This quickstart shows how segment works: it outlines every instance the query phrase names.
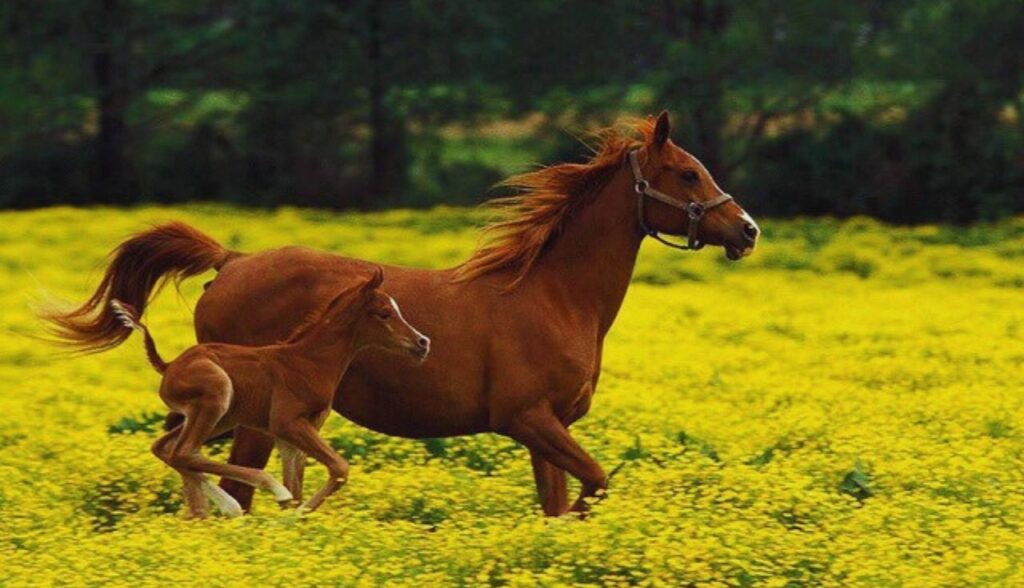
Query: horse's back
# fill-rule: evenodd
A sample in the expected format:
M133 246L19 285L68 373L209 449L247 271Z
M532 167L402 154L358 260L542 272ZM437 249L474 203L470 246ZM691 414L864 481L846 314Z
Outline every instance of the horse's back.
M329 300L340 277L368 271L368 262L298 247L286 247L278 249L235 257L223 266L197 303L194 320L198 340L246 345L269 345L285 339L298 324Z

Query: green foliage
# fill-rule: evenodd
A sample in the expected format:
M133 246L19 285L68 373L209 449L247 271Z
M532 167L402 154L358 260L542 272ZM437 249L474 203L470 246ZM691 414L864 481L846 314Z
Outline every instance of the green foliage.
M840 492L849 495L862 502L875 494L870 487L871 479L870 475L864 470L862 464L858 464L844 475L839 487Z
M756 213L786 216L805 214L870 215L901 223L986 221L1024 211L1022 100L1024 4L1015 0L902 0L886 2L675 0L638 5L630 1L541 0L529 5L488 0L467 3L414 0L162 2L115 0L92 2L11 0L0 7L0 50L7 64L0 76L0 207L34 207L55 204L222 201L252 206L379 207L477 203L488 195L495 182L538 163L579 159L587 153L574 136L623 116L674 110L677 141L703 160L719 182ZM795 253L780 264L805 265Z
M127 416L123 417L108 427L108 433L113 434L132 434L141 432L146 433L152 433L160 430L165 419L165 414L158 412L144 412L137 416Z

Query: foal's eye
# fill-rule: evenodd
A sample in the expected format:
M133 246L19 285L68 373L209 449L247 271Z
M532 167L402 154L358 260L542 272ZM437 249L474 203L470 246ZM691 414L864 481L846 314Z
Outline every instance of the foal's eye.
M389 320L391 317L391 313L389 312L383 312L378 315L382 320Z
M699 182L699 176L697 172L693 170L685 170L681 172L681 176L684 181L691 184L695 184Z

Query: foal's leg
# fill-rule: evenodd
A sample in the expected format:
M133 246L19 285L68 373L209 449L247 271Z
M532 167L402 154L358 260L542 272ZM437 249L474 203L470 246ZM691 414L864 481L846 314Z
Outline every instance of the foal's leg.
M221 512L230 517L242 516L243 511L238 502L226 492L210 482L205 475L188 469L174 466L172 462L175 447L178 443L184 423L181 423L172 431L160 438L153 446L153 450L159 458L178 471L182 478L186 503L193 518L205 518L208 514L208 502L213 502Z
M265 471L215 462L204 457L200 452L203 442L218 433L218 423L225 413L227 404L216 397L212 398L206 397L185 409L186 419L178 442L174 448L170 458L172 466L198 473L207 473L237 480L261 489L270 490L278 502L290 501L292 497L289 491ZM204 486L206 492L213 492L212 488ZM216 493L224 492L217 488Z
M607 476L601 467L573 438L565 427L548 408L543 408L518 415L508 428L509 435L556 467L565 470L581 481L582 487L578 498L571 508L572 511L583 513L589 509L585 499L603 493L607 486Z
M338 490L347 480L349 464L331 448L329 444L320 437L317 427L311 422L304 418L298 418L294 420L278 423L274 428L273 433L320 462L328 469L328 478L325 484L316 494L300 507L300 510L312 511L319 507L325 499Z
M202 484L204 480L203 476L184 470L177 470L182 479L184 499L189 512L189 517L200 519L208 517L208 501L203 491ZM161 437L152 445L151 450L161 461L168 463L173 445L175 444L181 431L180 424Z
M285 486L292 494L295 501L301 502L302 498L303 483L305 459L305 453L286 441L278 439L277 445L282 461L283 482Z
M569 508L566 478L566 472L550 463L537 451L529 448L535 482L537 487L538 497L545 515L550 516L558 516L567 512Z
M263 469L267 464L274 445L274 438L257 430L244 427L237 427L234 432L234 437L228 463L256 469ZM252 486L227 478L221 478L220 487L236 499L246 511L250 510L254 490Z

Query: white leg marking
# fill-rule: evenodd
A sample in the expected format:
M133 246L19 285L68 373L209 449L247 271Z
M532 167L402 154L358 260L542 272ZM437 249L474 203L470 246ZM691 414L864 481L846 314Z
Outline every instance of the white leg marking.
M204 493L219 510L227 516L232 518L243 516L243 510L238 502L224 490L205 479L202 483L202 488Z
M273 486L270 489L274 497L277 502L289 502L294 498L291 492L283 485L275 481Z

